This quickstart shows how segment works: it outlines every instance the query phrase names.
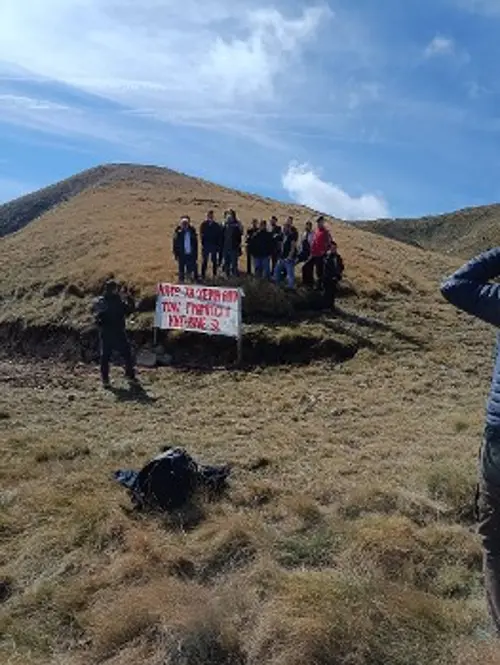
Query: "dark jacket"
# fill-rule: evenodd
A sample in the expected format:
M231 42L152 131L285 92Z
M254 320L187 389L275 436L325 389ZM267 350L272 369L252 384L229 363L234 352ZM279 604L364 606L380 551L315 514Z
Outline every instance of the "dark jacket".
M273 237L270 231L262 229L259 229L251 238L249 244L249 252L252 257L261 258L271 257L274 251L274 242Z
M185 231L179 226L174 233L173 244L173 253L176 259L184 258L185 256L184 233L191 233L191 250L192 248L191 256L197 257L198 253L198 240L196 230L190 225Z
M300 262L304 262L308 260L310 256L311 252L311 246L312 240L314 233L313 231L307 232L309 231L304 231L301 238L301 242L300 247L298 260Z
M284 259L289 259L295 260L298 253L298 249L297 249L299 237L297 229L293 226L288 230L284 229L281 235L281 241L279 245L279 256ZM292 246L293 242L295 245L294 251L292 253Z
M243 236L240 224L236 221L228 221L224 224L223 231L223 248L224 252L231 251L241 251L242 240Z
M500 285L491 283L491 280L500 276L500 247L484 253L472 260L441 284L441 291L444 298L459 309L495 326L500 329ZM500 428L500 336L497 340L496 356L486 417L487 424L496 428Z
M343 275L344 269L344 263L342 257L337 253L330 252L326 254L324 261L324 274L323 278L325 282L337 282L341 280Z
M283 229L279 225L275 225L277 226L271 228L270 232L273 239L273 253L272 251L273 256L278 256L280 253L281 244L283 239Z
M135 311L135 303L132 297L128 296L123 299L118 293L114 294L106 294L97 299L93 305L92 310L96 318L96 323L103 334L120 334L125 332L126 322L126 318Z
M251 227L247 229L246 234L245 242L247 249L247 250L250 254L250 246L252 238L259 230L259 228L258 228Z
M222 229L221 225L214 221L205 220L201 225L200 230L201 241L203 249L218 250L222 249Z

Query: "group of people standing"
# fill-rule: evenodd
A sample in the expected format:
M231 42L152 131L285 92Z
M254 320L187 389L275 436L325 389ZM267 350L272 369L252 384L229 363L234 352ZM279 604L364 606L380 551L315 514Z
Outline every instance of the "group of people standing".
M300 238L292 217L288 217L281 227L276 216L272 216L270 221L254 219L246 232L233 209L225 212L225 221L221 224L216 221L213 211L209 211L199 230L199 236L189 217L184 215L175 231L173 241L173 252L178 265L178 276L181 283L188 279L196 281L200 278L198 271L199 247L201 243L201 280L206 280L209 263L212 269L212 275L215 279L221 270L228 277L239 276L239 260L245 248L246 258L246 273L261 279L271 279L277 283L286 280L287 287L294 290L296 282L296 265L302 264L302 281L305 286L323 290L329 303L333 304L337 284L342 278L344 267L343 261L337 250L337 246L322 216L317 218L315 230L311 221L307 222Z

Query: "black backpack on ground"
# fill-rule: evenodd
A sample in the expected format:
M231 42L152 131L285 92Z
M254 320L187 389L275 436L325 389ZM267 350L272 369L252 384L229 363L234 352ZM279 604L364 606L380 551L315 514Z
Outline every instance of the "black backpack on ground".
M187 504L198 490L203 490L211 494L221 493L225 488L230 470L228 466L206 466L200 465L182 448L166 448L162 453L145 465L141 471L117 471L113 477L129 491L135 508L167 511L176 510Z

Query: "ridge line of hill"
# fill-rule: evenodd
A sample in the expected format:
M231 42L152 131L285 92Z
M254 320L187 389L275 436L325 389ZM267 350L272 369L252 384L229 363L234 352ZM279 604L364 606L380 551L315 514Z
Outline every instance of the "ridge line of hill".
M461 256L466 258L500 244L500 204L493 204L484 206L463 208L454 212L420 218L404 219L385 219L357 223L360 229L425 250L451 255Z
M187 180L206 189L216 187L230 196L236 193L244 197L249 197L268 202L274 201L267 197L230 188L223 185L218 185L202 178L159 166L127 163L110 163L93 167L43 188L27 194L0 205L0 238L5 237L21 230L34 221L88 190L120 182L153 181L153 177L162 178L168 175L172 189L178 186L181 190ZM302 205L275 201L276 204L287 206L294 209L305 209ZM320 214L316 211L308 208L312 214ZM213 203L207 199L207 205Z

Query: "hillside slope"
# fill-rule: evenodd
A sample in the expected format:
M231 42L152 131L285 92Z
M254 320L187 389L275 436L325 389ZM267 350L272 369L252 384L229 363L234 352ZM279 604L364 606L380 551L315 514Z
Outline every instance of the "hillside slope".
M145 181L152 180L161 173L164 177L168 177L170 183L175 184L180 179L197 182L197 180L163 168L153 167L145 167L123 164L108 164L89 169L64 180L4 204L0 206L0 238L20 230L35 220L87 190L117 183L122 183L139 179Z
M97 187L87 188L47 212L17 233L1 239L0 268L2 275L0 293L3 303L21 295L46 293L53 285L75 285L85 293L93 291L111 273L144 291L152 290L159 279L175 278L175 265L171 250L172 234L181 214L189 214L198 226L208 209L214 209L219 219L227 207L235 208L244 224L248 225L253 217L268 218L272 213L282 218L293 214L297 226L302 229L306 220L314 218L315 213L303 207L274 201L228 189L158 168L125 166L115 167ZM383 238L375 238L358 227L330 219L330 224L347 263L349 276L361 293L400 287L394 283L401 279L408 288L425 289L451 265L449 261L398 245Z
M143 392L130 391L119 368L113 368L113 391L98 390L98 368L84 363L59 363L52 347L47 360L5 356L2 335L9 327L19 339L36 329L43 344L53 328L74 339L83 336L89 297L111 271L148 296L158 280L176 277L169 244L180 213L189 212L198 225L207 209L235 208L246 225L254 217L294 214L299 228L314 212L225 189L158 169L116 168L114 180L78 194L0 242L0 501L0 661L14 665L138 665L303 665L307 663L374 665L496 665L499 645L488 627L482 586L481 547L472 527L478 445L482 434L484 401L491 374L492 329L455 311L439 295L439 281L461 261L401 243L334 220L329 222L345 259L349 289L335 314L261 324L268 337L316 339L320 345L339 335L358 344L358 353L347 362L317 362L309 366L262 366L236 371L139 370ZM216 501L197 500L182 510L162 516L132 511L129 498L112 479L116 469L139 469L165 445L181 446L204 464L231 464L230 490ZM245 294L267 303L284 291L247 280ZM201 340L203 354L210 340Z
M268 219L274 213L281 219L292 214L299 229L317 213L305 208L235 191L158 168L114 166L112 178L96 187L86 189L43 215L18 232L0 239L0 331L3 342L14 339L15 343L35 330L43 340L56 329L64 336L55 343L57 348L70 330L78 342L93 328L88 303L110 274L134 287L141 302L151 303L157 281L176 279L176 268L171 249L172 234L181 214L188 213L198 227L208 209L214 209L219 220L227 207L234 208L246 226L255 217ZM314 333L314 344L322 345L326 339L343 341L343 349L367 347L387 350L423 343L445 344L457 316L441 299L438 286L442 278L459 264L455 260L374 235L354 225L330 219L329 223L346 263L346 284L350 300L339 304L348 309L343 319L320 321ZM308 324L300 329L292 328L289 303L283 303L284 293L251 283L245 285L245 323L258 324L261 313L280 322L281 328L268 327L265 332L277 337L301 338L306 347L315 327ZM150 303L136 322L138 335L151 330L151 307ZM258 317L247 316L252 306ZM251 345L259 344L259 330ZM288 320L291 327L284 332L282 327ZM92 345L85 340L85 350Z
M469 208L451 213L438 216L425 217L421 219L400 219L363 222L359 224L361 228L398 241L428 250L465 257L470 257L475 254L500 244L500 205L494 205Z

